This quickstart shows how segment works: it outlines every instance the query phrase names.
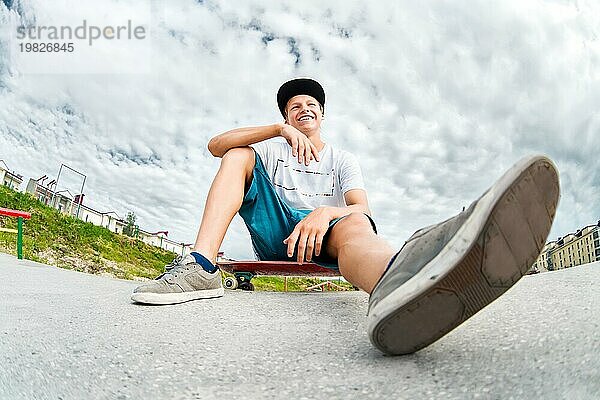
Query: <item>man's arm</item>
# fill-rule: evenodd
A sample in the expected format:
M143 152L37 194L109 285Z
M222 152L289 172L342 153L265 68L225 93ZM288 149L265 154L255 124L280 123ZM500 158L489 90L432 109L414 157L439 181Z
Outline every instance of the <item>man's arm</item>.
M315 146L305 134L288 124L280 123L272 125L234 129L214 137L208 142L208 149L213 156L221 158L226 152L232 148L246 146L279 136L283 137L292 148L293 157L298 157L299 164L303 162L308 166L313 159L319 162L319 156L318 151Z
M347 205L346 207L327 207L331 217L331 220L342 217L348 215L353 212L360 212L365 213L371 216L371 212L369 208L366 191L361 189L351 189L344 194L345 201Z
M297 262L301 264L304 260L311 261L313 253L318 256L321 252L323 238L328 229L331 220L348 215L353 212L363 212L371 215L368 203L366 191L362 189L351 189L344 194L347 207L341 207L325 206L316 208L297 224L291 234L282 242L287 245L288 258L292 256L297 243L298 248L297 255Z
M228 131L212 138L208 144L208 149L213 156L221 158L226 152L232 148L246 146L279 136L280 136L284 124L280 123L271 125L254 127L239 128Z

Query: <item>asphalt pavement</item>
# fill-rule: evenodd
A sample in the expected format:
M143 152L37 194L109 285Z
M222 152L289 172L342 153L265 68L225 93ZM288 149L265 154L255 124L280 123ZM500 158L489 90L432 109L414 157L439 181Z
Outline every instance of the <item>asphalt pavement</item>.
M371 346L366 333L367 294L360 292L290 293L226 291L225 297L170 306L144 306L131 303L129 294L138 283L65 270L0 254L0 399L228 399L232 398L331 399L359 399L382 398L407 399L473 398L492 399L600 399L600 263L524 277L514 288L447 336L412 356L386 357Z

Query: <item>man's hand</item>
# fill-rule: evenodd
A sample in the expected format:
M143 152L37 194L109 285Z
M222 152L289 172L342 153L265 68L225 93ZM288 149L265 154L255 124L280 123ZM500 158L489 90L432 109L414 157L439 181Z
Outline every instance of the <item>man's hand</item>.
M319 161L319 157L318 150L306 135L294 127L288 124L282 124L280 134L292 148L292 153L294 157L298 156L298 162L300 163L304 162L307 167L310 161L314 160Z
M297 262L302 264L305 258L310 263L314 251L315 256L320 255L323 238L329 227L329 222L333 219L329 211L329 207L318 207L310 213L301 221L297 224L291 234L283 241L287 246L287 251L288 257L292 257L296 243L298 243Z

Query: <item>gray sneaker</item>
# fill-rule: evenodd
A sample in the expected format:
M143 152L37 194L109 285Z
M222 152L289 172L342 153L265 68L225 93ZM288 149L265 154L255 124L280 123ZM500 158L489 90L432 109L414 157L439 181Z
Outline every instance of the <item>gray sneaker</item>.
M428 346L461 324L510 288L528 271L540 253L549 233L559 198L559 183L557 170L548 158L541 156L523 158L509 170L489 189L465 211L441 223L417 231L391 260L390 266L371 293L368 314L368 331L371 342L383 352L392 355L409 354Z
M196 263L194 257L188 254L184 257L178 256L175 260L165 267L165 272L151 282L140 286L135 289L131 297L133 301L141 303L164 305L165 304L174 304L197 299L204 299L208 298L221 297L224 292L221 280L221 275L219 271L213 273L209 273L204 270L200 264Z

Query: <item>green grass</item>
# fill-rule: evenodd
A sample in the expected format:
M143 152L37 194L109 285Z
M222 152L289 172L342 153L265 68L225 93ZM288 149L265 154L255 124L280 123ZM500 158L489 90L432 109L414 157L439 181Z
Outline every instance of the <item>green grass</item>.
M284 278L267 276L260 276L252 279L252 282L257 290L274 291L284 291ZM288 277L287 290L290 291L304 291L309 287L322 283L323 281L317 278ZM348 290L353 290L353 286L349 283L345 281L336 279L336 280L331 281L337 285L341 286Z
M174 258L175 254L127 236L117 234L106 229L61 213L55 209L47 206L27 193L21 193L0 185L0 207L15 209L31 213L31 220L24 220L23 254L26 259L60 267L95 274L108 274L115 277L125 279L145 278L152 279L164 271L164 266ZM284 291L284 277L257 277L252 280L256 290L277 291ZM16 234L12 233L0 232L0 252L10 253L16 256ZM301 291L322 281L315 278L288 278L288 291ZM18 219L0 216L0 227L16 229ZM339 282L335 279L334 283L352 289L351 285L344 281Z
M174 253L146 244L139 240L114 233L107 229L63 214L52 208L45 205L29 194L17 192L0 185L0 207L22 210L31 213L31 219L24 222L23 254L24 258L79 271L98 274L107 273L119 278L132 279L136 277L153 278L161 272L166 264L174 258ZM16 234L0 232L0 251L16 255ZM16 229L17 223L16 218L0 217L3 227Z

